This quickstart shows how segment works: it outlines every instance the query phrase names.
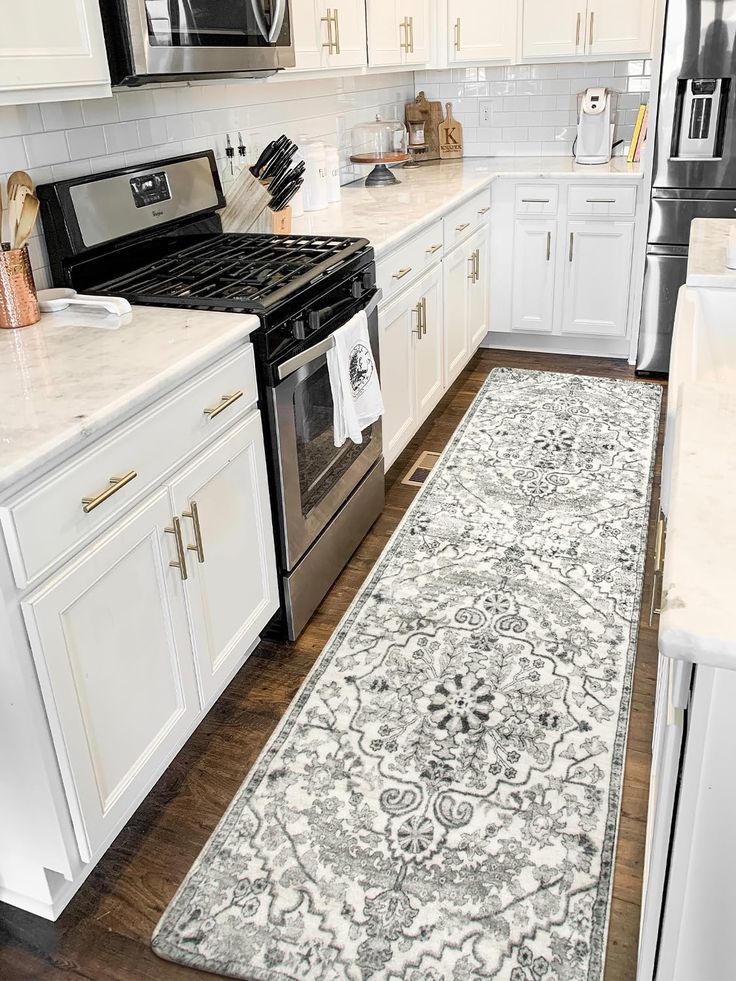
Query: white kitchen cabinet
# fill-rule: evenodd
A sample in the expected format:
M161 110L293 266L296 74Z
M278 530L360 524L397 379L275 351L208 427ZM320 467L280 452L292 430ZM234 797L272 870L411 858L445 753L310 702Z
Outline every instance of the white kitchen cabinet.
M437 267L421 279L413 293L420 308L421 338L413 332L415 355L416 399L416 424L421 426L439 401L444 391L443 378L443 327L442 276L440 268Z
M443 261L444 281L444 346L445 386L449 387L458 375L467 361L469 356L468 326L469 306L469 287L474 277L474 261L472 251L466 243L455 248Z
M262 430L260 414L256 411L202 454L176 478L171 487L173 512L180 516L188 573L185 588L190 616L197 673L203 706L211 704L234 669L252 647L263 624L278 606L278 593Z
M555 265L557 234L557 218L515 218L513 237L511 323L511 329L517 331L550 333L554 325Z
M2 20L2 41L0 47L0 105L102 97L111 95L107 57L98 2L94 0L27 0L14 6L5 5Z
M516 55L517 5L509 0L448 0L448 59L450 63L474 63L492 61L513 61Z
M296 65L293 70L300 71L327 68L349 68L362 67L367 64L366 41L366 15L365 0L300 0L292 6L292 19L294 34Z
M470 282L469 291L468 323L469 339L469 351L471 355L475 352L486 335L489 329L490 297L490 227L486 224L471 237L470 244L475 254L475 280Z
M23 610L82 860L87 861L135 807L187 737L200 711L190 642L181 571L169 563L178 561L176 535L169 532L174 516L166 489L161 489L23 602Z
M368 63L374 67L425 64L429 61L429 45L430 29L428 0L366 0L368 43Z
M562 333L611 336L623 337L626 333L629 298L629 285L633 250L634 226L632 221L574 220L567 223L566 246L567 250L562 328Z
M588 58L645 55L650 54L655 0L560 0L553 4L545 0L524 0L522 52L525 59L584 56Z

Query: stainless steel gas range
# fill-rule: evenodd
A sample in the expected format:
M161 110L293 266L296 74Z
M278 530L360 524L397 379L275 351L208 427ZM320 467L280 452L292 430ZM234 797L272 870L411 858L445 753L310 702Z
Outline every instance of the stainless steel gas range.
M361 309L367 312L373 356L379 364L376 276L373 251L365 239L223 233L217 212L224 202L213 155L207 152L38 187L54 281L84 292L122 295L135 304L256 313L262 326L252 334L269 462L274 521L280 550L281 613L273 629L295 640L385 504L381 420L364 432L362 444L334 445L332 400L326 356L334 331Z

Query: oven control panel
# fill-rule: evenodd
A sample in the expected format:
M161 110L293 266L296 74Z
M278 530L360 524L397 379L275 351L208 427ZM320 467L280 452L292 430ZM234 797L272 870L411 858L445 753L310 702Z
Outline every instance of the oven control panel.
M137 175L129 179L135 207L139 208L161 203L165 201L171 200L171 193L167 176L165 171L161 171L142 175Z

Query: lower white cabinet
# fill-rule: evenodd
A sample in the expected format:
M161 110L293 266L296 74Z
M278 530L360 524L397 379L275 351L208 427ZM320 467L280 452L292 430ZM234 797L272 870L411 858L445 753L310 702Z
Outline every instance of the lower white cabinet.
M388 469L439 401L444 391L443 368L442 272L439 265L421 277L417 283L379 311L382 390L384 402L383 433L384 456Z
M624 336L626 332L629 301L629 285L634 241L634 223L630 221L576 220L567 223L564 303L561 329L562 333L593 335Z
M268 489L260 414L256 411L201 455L175 479L171 486L173 513L179 515L186 560L187 579L184 584L190 617L197 676L203 705L209 705L222 688L223 683L257 639L263 623L275 609L278 595Z
M489 320L489 227L485 222L481 228L450 252L443 262L444 278L445 334L445 387L450 387L488 332Z
M113 828L117 827L148 790L151 772L160 773L183 743L200 711L189 633L183 585L179 570L169 564L177 559L175 536L167 533L173 516L167 490L163 487L22 604L82 860L88 862Z
M555 261L557 241L557 219L547 219L517 218L514 223L513 236L513 260L511 329L517 331L551 332L553 328L555 281Z

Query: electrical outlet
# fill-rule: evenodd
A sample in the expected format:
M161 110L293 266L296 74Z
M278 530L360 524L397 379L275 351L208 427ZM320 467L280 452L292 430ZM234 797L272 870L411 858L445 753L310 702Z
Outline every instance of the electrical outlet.
M490 126L492 122L492 104L490 99L481 99L479 102L479 122L481 126Z

